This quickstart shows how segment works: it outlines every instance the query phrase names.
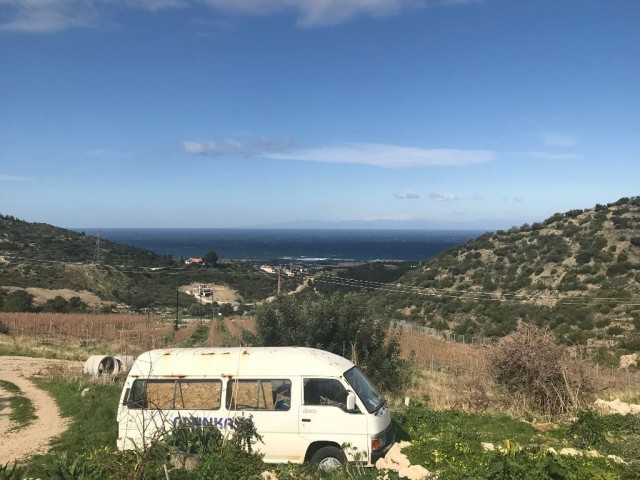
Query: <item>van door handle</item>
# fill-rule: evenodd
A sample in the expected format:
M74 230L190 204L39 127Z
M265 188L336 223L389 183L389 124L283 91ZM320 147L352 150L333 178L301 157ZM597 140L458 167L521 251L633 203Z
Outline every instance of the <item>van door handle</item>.
M308 418L304 418L303 417L302 422L309 422L312 420Z

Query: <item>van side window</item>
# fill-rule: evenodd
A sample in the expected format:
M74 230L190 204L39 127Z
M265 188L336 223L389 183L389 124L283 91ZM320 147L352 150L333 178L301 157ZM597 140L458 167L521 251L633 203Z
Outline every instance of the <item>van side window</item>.
M220 408L221 402L222 382L218 380L181 380L138 380L134 381L128 401L129 408L159 409L168 410L216 410Z
M226 404L228 409L233 410L281 410L285 411L290 409L291 387L291 381L284 379L234 379L228 381Z
M336 379L324 378L308 378L304 380L304 405L326 405L335 406L344 409L346 408L347 391L340 381Z

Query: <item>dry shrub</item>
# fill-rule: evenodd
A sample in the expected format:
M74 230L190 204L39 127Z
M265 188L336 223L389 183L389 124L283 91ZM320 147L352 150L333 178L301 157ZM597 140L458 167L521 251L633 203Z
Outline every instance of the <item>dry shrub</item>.
M503 338L491 349L490 356L491 371L496 382L525 404L529 409L551 415L571 413L593 400L597 388L593 379L592 366L573 352L558 344L550 331L527 324L522 324L519 330Z
M427 402L431 408L438 410L455 409L466 411L484 411L498 404L502 405L504 400L496 398L494 383L487 365L487 349L483 347L451 342L438 337L409 329L402 329L400 343L403 358L411 360L415 369L414 375L404 394L413 401Z

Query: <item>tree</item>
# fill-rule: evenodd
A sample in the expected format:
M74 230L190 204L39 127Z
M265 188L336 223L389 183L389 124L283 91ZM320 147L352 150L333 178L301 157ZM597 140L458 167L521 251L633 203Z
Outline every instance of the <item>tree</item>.
M47 302L42 306L42 310L46 312L64 313L68 313L70 309L69 303L66 299L61 296L56 296L55 298L47 300Z
M203 258L203 262L207 265L216 265L219 259L218 254L214 251L210 251L205 254Z
M283 295L277 297L275 301L260 306L256 315L256 343L266 346L302 346L323 349L350 359L359 365L376 384L388 391L397 389L402 385L405 378L404 362L400 357L399 335L391 326L389 320L372 318L364 298L354 293L343 295L335 294L328 298L299 301L293 296Z
M9 312L28 312L33 310L33 296L24 290L16 290L16 291L9 293L5 298L3 306L3 310Z

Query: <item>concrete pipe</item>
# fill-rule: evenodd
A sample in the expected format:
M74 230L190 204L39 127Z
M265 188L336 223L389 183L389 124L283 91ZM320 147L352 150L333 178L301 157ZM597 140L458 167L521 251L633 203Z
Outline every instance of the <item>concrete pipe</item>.
M119 373L121 364L119 360L111 356L95 355L88 358L84 366L84 373L97 377L103 375L115 375Z

